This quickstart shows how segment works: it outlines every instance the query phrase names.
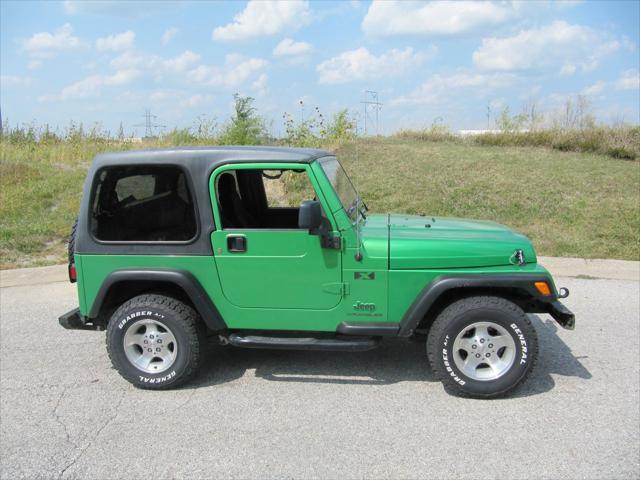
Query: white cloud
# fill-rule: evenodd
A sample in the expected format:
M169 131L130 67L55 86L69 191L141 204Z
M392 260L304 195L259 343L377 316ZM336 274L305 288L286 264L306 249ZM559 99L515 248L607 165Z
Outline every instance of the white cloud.
M578 65L584 71L593 70L603 58L616 51L621 46L618 41L608 39L602 34L584 26L570 24L563 21L555 21L546 26L524 30L511 37L495 38L486 38L482 40L482 44L473 54L473 61L479 68L505 71L512 70L540 69L561 67L560 72L565 75L571 74Z
M70 14L74 14L78 13L79 7L79 2L76 0L66 0L63 2L64 8L66 13Z
M362 23L362 28L365 33L372 36L413 35L419 34L430 35L449 35L458 34L484 27L493 26L507 21L515 15L516 10L512 4L504 2L454 1L436 1L427 3L420 1L387 1L373 0Z
M163 66L170 70L176 71L178 72L183 71L197 63L200 59L200 55L193 52L188 49L181 54L173 58L163 61Z
M258 95L263 96L266 94L267 90L268 74L263 73L252 83L251 87Z
M166 59L156 55L143 55L128 51L110 61L112 67L120 70L131 69L140 70L143 74L153 75L157 82L161 80L165 74L178 75L182 78L197 84L229 88L236 87L251 78L268 64L266 60L258 58L250 58L234 54L226 55L224 66L214 66L202 64L198 64L201 58L197 53L187 50L177 56Z
M93 75L63 88L58 98L61 100L65 100L75 98L85 98L97 94L99 90L104 84L104 78L100 75Z
M574 64L570 63L565 63L562 67L560 71L560 75L563 76L570 76L574 74L576 72L577 68Z
M131 68L141 69L156 75L168 72L182 72L193 66L200 60L200 55L186 49L182 54L172 58L166 59L156 55L143 55L130 52L126 52L115 58L111 62L111 66L120 69L133 69Z
M22 48L33 59L37 59L53 58L58 51L75 50L84 47L84 43L79 38L72 35L73 29L71 25L67 23L53 32L41 32L33 34L30 38L22 42Z
M135 39L135 33L129 30L125 32L96 39L96 49L99 51L114 51L125 50L133 47Z
M600 93L604 90L606 86L606 82L602 81L601 81L596 82L596 83L585 88L581 91L581 94L586 95L595 95Z
M149 100L152 102L158 102L175 99L180 97L180 92L174 90L158 89L160 90L155 90L150 93Z
M364 47L342 53L319 64L316 68L319 74L319 84L338 84L367 79L399 75L418 66L425 60L434 56L437 50L432 45L427 52L415 52L412 48L408 47L403 50L393 49L379 56L373 55Z
M312 51L312 45L306 42L296 42L290 38L285 38L275 47L273 51L273 55L277 57L295 56L299 56L307 54Z
M162 45L166 45L175 37L179 30L175 27L170 27L163 32L161 43L162 41Z
M440 74L435 74L431 76L419 87L408 95L397 97L390 102L391 105L420 104L433 104L438 103L447 97L459 96L461 91L467 90L472 92L475 96L482 96L492 91L501 90L511 87L518 81L515 75L506 73L486 74L464 71L446 75Z
M223 67L201 65L187 72L187 77L192 81L201 85L216 86L228 88L233 88L246 81L255 73L263 69L268 63L266 60L258 58L248 58L235 54L230 54L225 57L225 63Z
M614 84L615 88L619 90L640 90L640 73L636 70L632 69L626 71L622 73L620 77Z
M115 68L141 68L145 67L147 68L163 60L157 56L146 56L128 51L111 60L110 64Z
M120 70L111 75L92 75L63 88L59 94L55 95L46 95L39 98L40 101L60 101L98 96L101 92L104 86L121 86L129 83L140 75L140 71L129 69L131 70Z
M4 88L16 86L30 86L34 80L30 77L25 77L10 75L0 75L0 85Z
M182 107L191 108L199 107L205 104L211 103L213 99L213 96L208 94L195 94L181 101L180 104Z
M108 76L104 76L104 84L111 86L117 86L129 83L140 75L140 71L133 69L129 69L125 70L120 70L112 75Z
M158 89L151 92L148 99L153 103L167 105L165 104L178 105L184 108L195 108L203 105L212 103L214 96L210 94L204 94L198 93L194 94L190 94L183 91L166 89Z
M233 22L224 26L216 27L212 33L212 38L216 40L227 41L242 40L257 37L274 35L283 31L291 32L309 23L312 17L308 2L300 0L289 1L257 0L250 0L243 11L234 16Z

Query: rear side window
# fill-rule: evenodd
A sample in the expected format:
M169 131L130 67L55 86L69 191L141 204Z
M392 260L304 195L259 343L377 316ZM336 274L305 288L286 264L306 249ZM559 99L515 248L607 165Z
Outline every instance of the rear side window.
M184 171L177 167L167 166L131 166L129 167L112 167L104 169L97 175L92 191L93 199L90 225L93 236L100 241L150 242L161 242L188 241L194 238L197 232L197 227L194 202Z

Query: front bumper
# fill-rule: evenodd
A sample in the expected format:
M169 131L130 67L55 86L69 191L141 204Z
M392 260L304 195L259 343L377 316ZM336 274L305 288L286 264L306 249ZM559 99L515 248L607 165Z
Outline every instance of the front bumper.
M77 330L104 330L104 326L95 324L88 322L88 319L80 314L79 308L75 308L59 317L59 321L60 325L66 329Z
M575 315L563 304L558 300L547 303L547 312L564 328L570 330L574 330L575 326Z

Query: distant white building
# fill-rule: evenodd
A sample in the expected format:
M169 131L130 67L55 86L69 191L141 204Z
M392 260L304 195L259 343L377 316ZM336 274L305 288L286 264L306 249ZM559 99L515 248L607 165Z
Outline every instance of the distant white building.
M496 134L503 133L502 130L494 129L481 129L477 130L460 130L456 133L461 136L471 136L485 134ZM520 129L517 133L525 133L529 131L529 129Z

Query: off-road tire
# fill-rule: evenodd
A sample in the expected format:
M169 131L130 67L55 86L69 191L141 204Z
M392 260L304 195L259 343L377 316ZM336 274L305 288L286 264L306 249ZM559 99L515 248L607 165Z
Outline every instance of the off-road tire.
M75 221L74 221L68 241L68 264L71 265L75 263L74 259L76 238L78 222L78 218L76 217Z
M154 294L145 294L130 299L118 308L111 317L107 327L106 342L107 351L113 365L121 376L138 388L160 390L175 388L191 379L198 370L205 345L204 328L197 314L190 306L170 297ZM150 318L168 328L175 338L177 346L177 352L172 365L168 370L157 373L149 373L139 369L127 358L123 343L127 331L137 320Z
M427 353L432 369L443 383L448 391L459 396L477 398L492 398L504 396L524 381L530 374L537 360L538 352L537 334L528 317L518 305L504 298L489 296L473 296L456 301L445 308L439 315L431 326L427 339ZM473 324L485 321L492 322L505 329L513 339L515 346L515 358L512 365L498 378L491 380L477 380L466 375L457 366L453 356L454 339L463 331Z

